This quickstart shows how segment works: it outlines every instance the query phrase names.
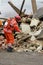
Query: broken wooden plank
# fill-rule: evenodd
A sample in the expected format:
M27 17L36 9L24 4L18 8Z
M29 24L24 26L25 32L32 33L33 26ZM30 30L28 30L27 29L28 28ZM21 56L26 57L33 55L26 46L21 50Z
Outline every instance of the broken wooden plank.
M0 19L7 20L7 18L0 17Z
M7 3L19 14L20 14L20 10L10 1ZM22 11L21 14L24 14Z
M32 36L28 35L26 36L25 36L17 41L19 42L18 43L22 41L26 40Z
M22 11L25 1L26 0L23 0L20 11L19 15L21 15Z

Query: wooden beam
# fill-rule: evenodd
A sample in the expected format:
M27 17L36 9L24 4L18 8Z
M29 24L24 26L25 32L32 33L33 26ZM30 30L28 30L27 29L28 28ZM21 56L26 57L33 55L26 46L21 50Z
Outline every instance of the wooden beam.
M20 11L10 0L8 3L17 13L18 14L20 14ZM23 12L21 11L21 15L20 15L21 17L26 16L32 17L32 15L29 15L25 14L26 8ZM23 2L22 4L22 8L21 9L23 8L23 5L25 2L25 0L24 0L24 3Z
M19 15L21 15L22 10L25 2L25 0L23 0L20 11Z
M33 14L36 13L37 9L36 0L31 0L33 12Z
M20 14L20 10L10 1L7 3L19 14ZM21 14L24 14L22 11Z

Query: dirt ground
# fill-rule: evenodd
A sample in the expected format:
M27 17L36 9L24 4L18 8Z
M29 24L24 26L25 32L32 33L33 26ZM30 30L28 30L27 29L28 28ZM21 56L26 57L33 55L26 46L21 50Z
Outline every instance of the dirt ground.
M42 53L38 53L34 52L35 53L31 52L19 52L21 53L14 52L10 53L3 51L4 52L0 51L0 65L43 65L43 54Z

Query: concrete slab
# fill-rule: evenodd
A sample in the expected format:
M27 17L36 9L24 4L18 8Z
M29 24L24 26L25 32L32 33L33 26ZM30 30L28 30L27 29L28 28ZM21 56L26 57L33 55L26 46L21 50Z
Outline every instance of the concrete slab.
M43 40L43 29L39 35L38 35L37 39Z

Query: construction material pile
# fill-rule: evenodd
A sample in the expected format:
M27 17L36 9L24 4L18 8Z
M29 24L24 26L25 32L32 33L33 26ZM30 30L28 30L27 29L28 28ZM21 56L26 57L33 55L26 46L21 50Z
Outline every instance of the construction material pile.
M16 41L17 45L17 46L14 47L14 50L20 52L25 51L29 52L27 51L32 51L39 52L43 50L43 21L41 21L37 19L31 18L33 19L23 17L21 20L22 24L21 22L20 27L22 31L22 33L14 33L18 35L16 35L16 39L17 43Z
M31 51L37 52L41 52L43 49L43 21L41 21L37 19L33 18L31 19L27 17L22 17L21 21L19 22L21 22L20 27L20 29L23 31L21 33L15 32L15 41L14 50L18 52L24 52L22 51L26 52L30 52L28 51L33 52ZM6 41L4 37L2 36L0 36L0 46L1 44L0 48L3 47L1 48L5 49L6 43Z

